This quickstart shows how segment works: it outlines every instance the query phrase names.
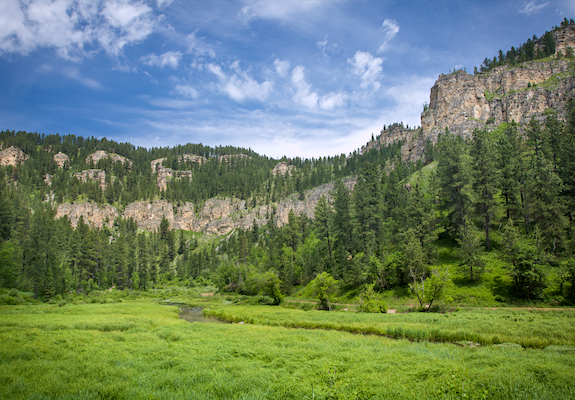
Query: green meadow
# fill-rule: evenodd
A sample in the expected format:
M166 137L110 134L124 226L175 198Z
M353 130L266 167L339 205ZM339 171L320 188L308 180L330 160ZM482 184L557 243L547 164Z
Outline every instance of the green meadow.
M508 309L470 309L449 313L423 313L419 312L400 314L376 314L370 313L309 311L267 306L249 306L217 307L206 309L203 314L231 322L244 322L261 325L334 330L356 333L381 335L397 338L405 338L414 341L457 342L472 342L483 345L494 345L506 343L512 343L528 348L544 348L548 346L575 346L575 311L556 309L551 311Z
M226 313L249 322L249 314L258 324L219 324L189 323L178 318L179 307L162 305L156 300L144 299L110 303L67 304L61 307L49 304L0 307L0 399L378 399L497 398L510 399L575 398L575 354L573 346L573 313L565 311L547 313L537 312L462 311L452 315L415 313L400 315L384 314L374 315L339 312L306 312L275 307L213 306L206 314ZM510 343L491 345L441 343L391 338L377 334L353 334L328 325L339 320L341 325L361 324L384 327L390 317L396 327L403 325L407 331L418 322L424 329L435 324L442 330L472 329L491 323L494 327L480 330L481 335L488 335L491 328ZM287 321L302 321L317 320L323 329L286 328ZM548 340L544 348L523 347L510 342L528 344L527 338L533 335ZM566 332L564 336L557 335L561 324ZM509 321L508 315L515 315L518 321ZM502 331L505 320L512 326ZM522 331L529 324L534 329Z

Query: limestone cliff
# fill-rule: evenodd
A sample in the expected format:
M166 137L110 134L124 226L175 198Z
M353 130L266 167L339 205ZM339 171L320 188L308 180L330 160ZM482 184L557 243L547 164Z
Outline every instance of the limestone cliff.
M139 228L149 231L158 230L163 217L167 219L171 228L188 230L213 235L227 234L235 229L248 229L252 227L255 219L257 226L264 226L273 213L267 204L248 210L245 201L227 198L213 198L204 202L201 208L196 215L194 203L187 202L177 206L165 200L145 201L137 201L126 206L122 214L114 207L107 204L100 206L93 202L79 203L64 203L58 206L56 218L67 216L75 228L81 215L87 224L100 228L105 224L111 228L114 219L120 216L125 219L132 218ZM328 200L332 200L331 192L335 184L331 183L306 191L304 201L298 200L295 194L281 201L277 206L274 222L277 226L282 226L288 222L289 211L293 210L297 215L304 214L310 218L314 217L315 208L321 196L325 195ZM349 190L353 190L356 180L347 180L343 182Z
M552 109L558 113L559 118L563 118L565 103L575 94L575 60L562 58L558 54L566 54L568 48L575 49L575 27L571 25L553 30L556 46L556 55L552 58L523 63L513 67L508 65L495 68L488 72L471 75L461 69L448 75L442 74L431 89L429 106L421 115L421 130L410 131L396 127L385 131L375 140L365 146L363 151L376 147L387 146L400 140L406 141L401 150L403 161L416 161L423 157L425 146L428 141L435 143L439 134L447 129L464 137L470 137L475 128L493 129L504 122L525 125L533 118L543 120L546 109Z
M53 159L56 163L58 167L59 168L63 168L66 163L70 161L69 157L65 154L61 152L59 152L53 156Z
M99 150L89 155L86 159L86 164L90 164L91 161L95 166L99 160L106 158L110 158L114 162L128 163L129 167L133 166L132 165L132 161L124 157L114 153L110 153L102 150Z
M30 158L23 151L16 147L12 146L10 148L4 149L0 151L0 166L6 166L10 165L12 166L16 166L23 162L28 160Z
M297 168L293 165L289 165L288 163L284 162L278 162L274 167L271 172L272 175L285 175L286 173L290 175L292 174L292 171L297 171Z
M114 221L120 214L116 208L110 205L106 204L100 206L93 202L90 201L85 203L63 203L58 206L55 218L68 217L73 227L76 227L80 218L83 217L84 223L91 226L100 228L105 225L111 228Z
M80 172L73 174L73 177L79 179L82 183L86 183L90 180L94 180L99 181L100 187L102 190L106 190L106 173L104 170L96 169L87 169L89 170L84 170Z
M462 70L446 75L442 74L431 89L429 106L421 115L421 130L408 130L397 127L382 131L377 140L369 143L364 147L364 151L374 147L387 146L400 140L405 140L402 150L402 160L415 162L423 157L425 146L428 141L435 143L439 134L447 128L451 132L469 138L475 128L493 129L504 122L515 122L525 126L532 118L543 120L546 109L555 110L560 118L564 118L564 110L567 100L575 95L575 62L572 58L563 60L537 61L521 64L515 67L504 66L498 67L489 72L471 75Z

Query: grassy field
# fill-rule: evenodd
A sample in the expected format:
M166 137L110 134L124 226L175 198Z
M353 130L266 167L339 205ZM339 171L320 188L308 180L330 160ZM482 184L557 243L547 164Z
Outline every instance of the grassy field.
M177 318L178 308L149 300L126 300L121 303L13 306L0 306L0 399L270 399L351 399L502 398L506 399L575 398L575 354L565 347L548 348L544 350L524 349L515 345L469 347L443 343L413 342L372 335L354 335L344 332L238 324L191 324ZM253 310L255 316L264 309L260 307L226 307L231 310ZM346 313L331 313L341 318Z
M468 341L485 345L508 343L514 343L526 348L544 348L548 346L570 346L575 357L575 311L557 310L550 311L494 309L496 310L468 309L464 311L443 314L435 313L382 314L343 312L307 311L267 306L224 306L204 310L204 314L232 322L244 321L248 323L275 326L328 329L356 333L384 335L396 338L405 338L415 341L428 341L453 342Z

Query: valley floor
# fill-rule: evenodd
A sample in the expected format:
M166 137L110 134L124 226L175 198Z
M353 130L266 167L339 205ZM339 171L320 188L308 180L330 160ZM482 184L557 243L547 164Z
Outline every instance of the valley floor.
M178 318L179 307L162 305L156 300L125 300L120 303L12 306L0 306L0 398L93 399L276 399L493 398L517 399L552 398L575 398L574 313L570 311L543 313L507 310L505 314L461 310L457 316L410 314L371 314L306 312L275 307L217 306L209 312L225 312L238 318L255 318L282 321L306 318L320 322L330 318L344 324L353 322L349 318L381 327L391 318L407 331L418 324L423 331L433 323L446 331L458 329L445 321L457 320L478 329L490 318L495 330L518 330L514 335L524 341L540 328L545 328L536 336L544 338L546 328L550 338L566 332L560 344L545 344L544 349L524 348L517 344L479 345L467 341L459 344L389 339L378 335L357 335L325 329L296 329L279 326L248 324L215 324L189 323ZM515 314L517 321L502 317ZM499 322L508 320L507 329ZM211 304L224 302L213 298Z

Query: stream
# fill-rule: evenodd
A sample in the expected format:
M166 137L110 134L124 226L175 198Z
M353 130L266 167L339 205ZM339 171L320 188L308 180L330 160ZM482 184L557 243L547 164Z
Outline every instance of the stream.
M191 323L197 322L202 323L226 323L215 318L203 316L202 313L202 309L184 309L180 311L179 318L187 321Z

